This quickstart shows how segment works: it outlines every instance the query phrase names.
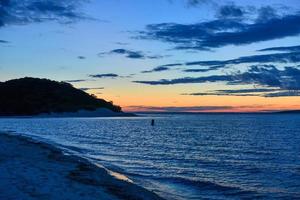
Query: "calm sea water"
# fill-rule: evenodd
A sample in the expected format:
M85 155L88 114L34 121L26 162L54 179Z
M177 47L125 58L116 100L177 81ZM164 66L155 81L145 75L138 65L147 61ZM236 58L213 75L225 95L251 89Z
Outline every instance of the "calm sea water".
M215 114L213 115L156 115L133 118L89 118L33 119L0 119L0 131L15 131L19 133L40 137L50 142L55 142L79 154L118 172L125 174L136 183L149 189L168 199L300 199L300 115L274 115L234 114L222 115ZM155 126L150 126L151 118L155 118Z

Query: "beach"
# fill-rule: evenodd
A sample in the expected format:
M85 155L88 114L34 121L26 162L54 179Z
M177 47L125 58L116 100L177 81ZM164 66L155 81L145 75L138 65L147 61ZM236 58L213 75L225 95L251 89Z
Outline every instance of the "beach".
M135 184L129 179L121 174L115 173L101 166L90 163L88 160L77 156L65 154L62 150L52 145L38 141L28 137L12 134L4 133L0 133L0 199L10 200L23 199L21 200L42 199L70 199L91 200L95 199L99 200L138 199L145 200L156 199L162 199L157 195Z

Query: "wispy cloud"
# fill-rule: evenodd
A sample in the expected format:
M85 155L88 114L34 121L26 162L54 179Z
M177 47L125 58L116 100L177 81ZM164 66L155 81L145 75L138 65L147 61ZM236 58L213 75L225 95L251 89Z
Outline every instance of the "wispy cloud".
M196 6L200 4L205 4L210 3L213 1L211 0L185 0L188 5L191 6Z
M192 106L182 107L168 106L164 107L150 106L130 106L126 108L130 110L144 111L161 112L198 112L213 111L230 110L234 108L235 107L229 106Z
M276 97L283 97L300 96L300 90L285 90L277 89L265 88L257 89L253 88L255 89L249 89L229 90L217 90L205 92L189 93L184 93L181 95L201 96L252 96L269 97L267 98Z
M151 70L142 71L141 73L149 73L156 72L167 71L170 69L168 67L160 66L158 67L156 67Z
M166 80L168 79L163 79L156 81L133 81L137 83L152 85L163 85L186 84L196 83L215 82L219 82L223 81L228 85L247 85L251 84L265 87L269 87L278 88L277 91L281 92L276 95L284 94L282 92L287 91L294 96L299 93L300 89L300 67L286 67L281 70L272 65L254 65L249 67L247 71L243 72L238 72L233 74L221 75L216 75L197 77L188 77ZM214 92L214 94L219 95L227 95L238 94L253 93L254 90L250 91L248 90L233 92L235 91L223 91L219 90ZM198 95L210 95L213 93L198 93ZM272 95L261 95L268 97ZM256 88L255 92L259 92ZM270 89L268 88L265 92Z
M236 4L231 3L230 4L221 6L218 11L217 16L217 17L221 19L228 18L242 18L244 15L244 11L243 7L235 5Z
M75 79L73 80L64 80L64 82L73 83L82 82L89 81L86 79Z
M112 73L107 73L105 74L93 74L89 75L89 77L96 78L114 78L119 77L119 75Z
M130 50L121 48L119 49L114 49L108 52L102 52L97 55L99 56L115 54L123 55L128 58L135 59L147 59L145 58L152 59L158 59L166 57L167 56L159 55L147 55L142 51L138 51Z
M257 50L260 51L274 51L289 52L300 52L300 45L296 45L298 46L286 46L274 47Z
M5 44L10 42L5 40L0 40L0 43L5 43Z
M147 112L238 112L257 111L259 110L264 111L266 105L260 105L252 104L254 105L236 106L208 106L178 106L180 107L174 106L130 106L126 107L126 110L134 111ZM272 105L267 105L270 106Z
M259 55L245 56L233 59L227 60L208 60L194 61L182 63L173 63L162 65L156 67L151 70L143 71L142 73L158 72L170 70L170 67L179 66L199 66L202 68L184 69L183 68L183 72L204 72L213 71L226 68L230 65L244 64L255 63L262 64L267 63L265 64L272 63L300 63L300 46L292 46L288 47L275 47L258 50L259 51L288 51L288 53L278 53Z
M224 60L200 61L188 62L184 64L189 65L200 65L205 66L224 65L236 64L255 63L295 63L300 62L300 50L299 52L279 53L261 55L257 55L240 57L235 59L228 60Z
M50 21L56 21L60 23L71 23L76 21L86 19L90 19L79 11L79 10L82 5L88 1L84 0L79 0L59 1L45 0L41 1L29 0L23 1L25 0L2 0L0 3L0 27L11 25L22 25L30 23Z
M217 65L215 66L211 66L207 68L201 69L185 69L182 71L187 72L203 72L214 71L216 70L225 68L225 66L223 65Z
M79 88L79 89L84 91L93 90L100 90L105 88L103 87L87 87L83 88Z
M86 57L84 56L77 56L77 58L81 60L86 59Z
M170 70L170 67L178 66L182 66L184 64L178 63L174 63L170 64L166 64L158 66L150 70L146 70L141 72L142 73L148 73L157 72L166 71Z
M190 93L185 93L181 95L203 96L213 95L216 96L258 96L262 94L260 93L272 92L276 92L280 89L272 88L252 88L250 89L244 89L226 90L216 90L204 92Z

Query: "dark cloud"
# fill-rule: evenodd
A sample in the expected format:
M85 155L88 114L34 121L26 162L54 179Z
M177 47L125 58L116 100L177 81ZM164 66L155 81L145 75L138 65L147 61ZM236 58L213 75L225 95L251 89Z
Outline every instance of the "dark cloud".
M95 90L104 89L104 87L88 87L84 88L78 88L81 90L86 91L91 90Z
M61 1L45 0L41 1L33 0L2 0L0 4L0 26L15 25L20 25L37 22L54 21L61 23L69 23L84 19L88 19L89 18L82 14L79 10L83 3L88 2L85 0L77 0Z
M298 90L286 90L276 89L272 89L264 88L266 89L260 88L262 89L250 89L230 90L218 90L206 92L192 93L186 93L181 95L203 96L207 96L209 95L218 96L251 96L270 97L283 97L300 96L300 91Z
M259 22L264 22L274 19L279 18L279 15L278 15L276 10L273 7L269 6L265 6L258 9L258 15L256 20L259 24Z
M74 80L65 80L64 82L72 83L81 82L89 81L86 79L78 79Z
M212 111L225 110L229 110L234 108L235 107L229 106L199 106L181 107L176 107L170 106L164 107L146 106L131 106L127 108L141 111L145 111L160 112L199 112Z
M135 83L139 83L151 85L163 85L184 84L197 83L214 82L218 82L223 81L230 85L247 85L252 84L266 87L270 87L279 88L279 90L289 90L289 91L293 90L297 91L300 90L300 67L286 67L281 70L272 65L254 65L250 66L248 70L244 72L240 72L232 74L222 75L217 75L197 77L188 77L166 80L168 79L163 79L156 81L134 81Z
M153 70L146 71L142 71L142 73L148 73L157 72L166 71L170 69L168 67L160 66L158 67L151 69Z
M187 72L203 72L214 71L216 70L225 68L225 66L223 65L217 65L215 66L210 66L209 68L201 69L185 69L182 71Z
M291 90L289 91L280 91L272 93L268 93L263 95L265 97L289 97L296 96L300 96L300 91L298 90Z
M235 4L231 4L227 5L221 6L219 10L218 9L217 17L222 19L225 18L242 18L244 15L244 11L242 7L234 5Z
M8 41L4 40L0 40L0 43L10 43Z
M300 52L300 45L296 45L298 46L288 46L274 47L257 50L260 51L275 51L290 52Z
M158 72L170 70L170 67L181 66L185 65L183 64L185 63L172 63L174 64L169 64L161 65L152 69L153 70L142 71L142 73L145 73ZM225 66L211 66L211 67L204 69L185 69L182 71L187 72L204 72L216 70L220 68L222 68Z
M200 77L187 77L175 79L166 80L168 79L163 79L156 81L134 81L132 82L138 83L152 85L168 85L179 84L198 83L212 82L227 81L233 81L231 76L225 75L212 75L214 76Z
M86 59L86 57L84 56L77 56L78 59Z
M89 75L89 77L96 78L113 78L120 77L116 74L112 73L108 73L106 74L99 74Z
M124 45L129 45L129 43L121 42L116 42L115 44L122 45L126 46Z
M296 53L296 51L299 46L294 46L292 47L277 47L259 50L260 51L275 50L290 51L295 50L295 52L269 54L261 55L245 56L234 59L226 60L221 60L201 61L197 61L182 63L178 63L162 65L148 71L143 71L146 72L152 72L165 71L171 69L168 67L177 66L193 66L197 65L207 67L209 68L193 69L185 69L182 71L187 72L205 72L217 70L228 67L226 66L229 65L244 64L253 63L257 63L261 64L266 63L299 63L300 61L300 51Z
M184 65L181 63L174 63L170 64L166 64L159 66L162 67L169 67L180 66Z
M153 55L151 56L147 56L147 58L152 59L160 59L165 57L169 57L167 56L157 55Z
M135 51L121 48L119 49L115 49L108 52L104 52L97 54L100 56L113 54L117 54L124 55L128 58L135 59L147 59L145 58L152 59L159 59L164 57L166 56L158 55L153 55L149 56L144 53L145 52L139 51Z
M213 1L211 0L186 0L187 4L190 6L195 6L201 4L205 4Z
M206 66L223 65L236 64L255 63L295 63L300 62L300 52L291 52L289 53L277 53L273 54L257 55L240 57L235 59L220 61L222 60L203 61L187 62L186 65L199 65Z
M250 89L246 89L228 90L215 90L206 92L192 93L186 93L181 95L183 95L203 96L211 95L218 96L255 96L262 95L259 93L273 92L277 92L278 90L279 89L267 88L254 88Z
M145 55L140 51L134 51L123 49L115 49L113 50L109 53L122 54L126 55L126 57L136 59L144 59L145 57Z
M282 38L290 36L296 36L300 34L300 26L296 26L300 23L300 13L281 16L275 16L269 11L260 11L265 15L269 15L263 19L265 20L259 20L251 22L229 18L225 18L209 21L192 24L164 23L147 25L145 31L140 31L138 38L145 39L159 40L165 42L172 43L176 45L175 49L208 50L229 45L242 45L265 41ZM231 13L228 10L228 15Z

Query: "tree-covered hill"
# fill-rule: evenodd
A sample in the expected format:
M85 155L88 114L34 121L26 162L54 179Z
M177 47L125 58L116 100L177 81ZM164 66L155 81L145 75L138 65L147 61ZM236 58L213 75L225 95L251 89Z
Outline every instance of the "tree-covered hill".
M100 108L106 108L115 112L121 112L121 107L115 105L102 99L99 99L81 90L74 88L71 84L64 82L58 82L46 79L32 78L26 77L24 78L11 80L4 82L0 82L0 116L36 115L43 113L58 112L56 113L65 112L75 112L82 109L89 110L94 110Z

